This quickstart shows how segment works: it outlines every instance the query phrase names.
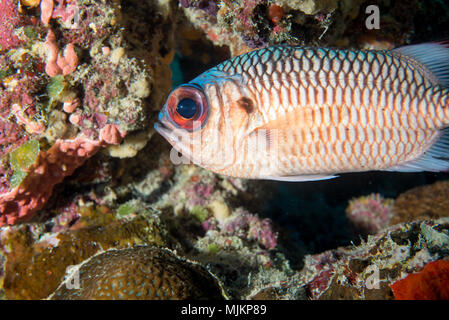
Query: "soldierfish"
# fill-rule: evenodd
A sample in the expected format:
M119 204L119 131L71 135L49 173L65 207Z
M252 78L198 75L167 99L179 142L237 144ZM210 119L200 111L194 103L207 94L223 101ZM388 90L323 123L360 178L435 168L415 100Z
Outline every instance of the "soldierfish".
M281 45L269 47L234 57L216 66L172 91L159 115L155 128L182 154L196 164L220 174L246 178L300 181L333 178L337 173L382 170L408 172L449 170L449 80L449 44L435 42L402 47L389 51L344 50Z

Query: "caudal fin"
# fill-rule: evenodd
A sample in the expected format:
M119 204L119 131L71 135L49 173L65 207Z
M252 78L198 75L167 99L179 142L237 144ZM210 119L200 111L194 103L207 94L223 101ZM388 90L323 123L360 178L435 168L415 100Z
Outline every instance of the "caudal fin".
M419 62L422 66L427 78L433 83L449 89L449 40L442 42L433 42L414 45L410 45L398 48L394 50L400 54L411 58ZM389 171L413 172L426 171L440 172L449 170L449 128L442 128L439 132L438 138L435 141L432 146L416 159L387 169Z

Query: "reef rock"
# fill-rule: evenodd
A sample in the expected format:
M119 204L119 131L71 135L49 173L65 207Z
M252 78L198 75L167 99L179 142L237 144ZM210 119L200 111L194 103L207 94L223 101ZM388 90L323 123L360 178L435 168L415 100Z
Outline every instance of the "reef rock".
M341 248L306 257L304 269L301 271L309 297L313 299L394 299L393 293L390 285L412 273L422 270L426 264L449 256L449 218L443 218L433 221L417 221L393 226L374 236L370 236L358 246Z

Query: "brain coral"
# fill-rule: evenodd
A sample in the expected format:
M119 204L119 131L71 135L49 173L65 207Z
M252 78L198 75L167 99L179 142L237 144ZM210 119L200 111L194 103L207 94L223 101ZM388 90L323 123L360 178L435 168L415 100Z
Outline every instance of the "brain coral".
M423 220L431 218L447 217L449 214L449 181L440 181L433 184L414 188L402 194L395 200L393 208L393 215L390 221L390 225L398 223L407 222L415 220Z
M182 260L168 250L147 246L136 246L136 247L119 250L113 249L94 256L76 267L72 274L79 274L79 290L74 285L73 278L67 278L49 298L54 299L135 299L148 300L171 299L222 299L221 290L216 279L203 268L198 265Z

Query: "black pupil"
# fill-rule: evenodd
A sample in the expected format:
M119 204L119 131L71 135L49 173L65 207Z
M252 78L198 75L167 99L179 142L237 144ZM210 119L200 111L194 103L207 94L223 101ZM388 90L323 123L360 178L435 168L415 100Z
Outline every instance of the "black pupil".
M194 117L197 111L197 106L195 101L189 98L185 98L180 101L179 102L176 109L179 115L186 119L190 119Z

